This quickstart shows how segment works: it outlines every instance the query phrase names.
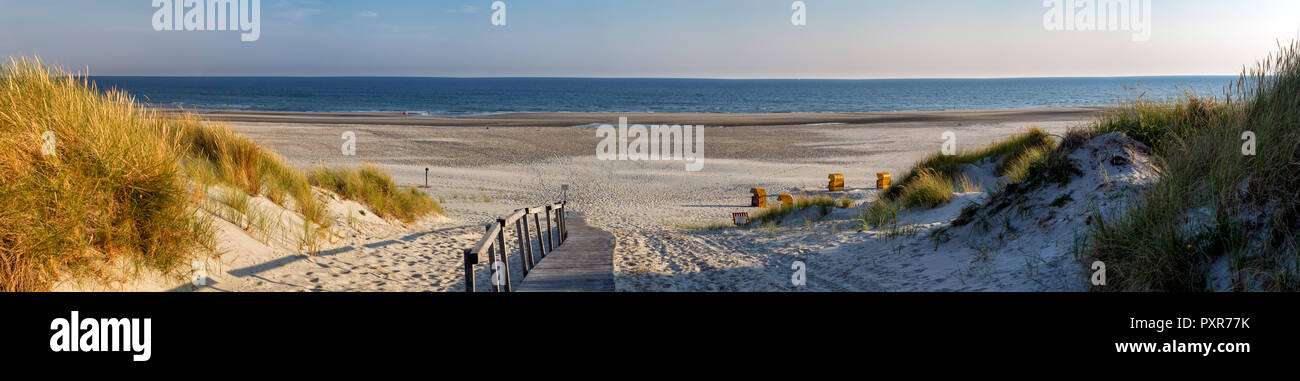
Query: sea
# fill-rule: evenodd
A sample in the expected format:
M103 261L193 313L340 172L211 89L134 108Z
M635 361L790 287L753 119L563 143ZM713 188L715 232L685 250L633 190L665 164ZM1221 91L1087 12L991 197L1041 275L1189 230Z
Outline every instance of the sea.
M1104 106L1141 99L1156 101L1181 99L1187 92L1210 97L1221 96L1237 76L1161 76L1153 77L1063 78L818 80L785 79L491 78L327 77L91 77L100 89L123 89L151 107L216 110L316 112L405 112L413 114L453 117L522 112L645 112L758 113L971 110L1074 106Z

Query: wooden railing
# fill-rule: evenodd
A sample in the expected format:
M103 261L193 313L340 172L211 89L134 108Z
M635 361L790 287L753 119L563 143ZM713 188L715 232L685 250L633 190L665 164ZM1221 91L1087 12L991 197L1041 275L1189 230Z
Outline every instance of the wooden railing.
M485 254L488 259L488 266L491 282L491 292L511 292L510 268L510 260L511 253L507 253L507 227L514 225L514 233L512 239L517 240L522 275L526 277L536 264L563 243L567 238L565 201L540 207L519 209L507 217L485 225L486 232L484 236L473 248L464 250L464 261L466 292L475 292L475 266ZM543 214L545 219L545 230L541 229ZM535 252L533 242L537 243ZM530 221L534 227L529 227Z

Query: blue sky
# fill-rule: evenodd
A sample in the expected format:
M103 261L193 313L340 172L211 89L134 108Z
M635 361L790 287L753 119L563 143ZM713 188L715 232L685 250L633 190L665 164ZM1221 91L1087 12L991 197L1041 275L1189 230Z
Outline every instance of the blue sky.
M7 56L36 55L63 67L89 70L96 75L453 76L678 77L739 78L865 78L1204 75L1232 74L1275 49L1278 40L1290 41L1300 34L1300 0L1153 0L1151 40L1136 43L1126 31L1047 31L1042 22L1047 9L1041 0L806 0L808 25L791 26L791 0L507 0L507 26L491 25L491 0L435 1L262 0L261 39L242 43L237 32L158 32L150 24L155 11L150 0L0 0L0 52Z

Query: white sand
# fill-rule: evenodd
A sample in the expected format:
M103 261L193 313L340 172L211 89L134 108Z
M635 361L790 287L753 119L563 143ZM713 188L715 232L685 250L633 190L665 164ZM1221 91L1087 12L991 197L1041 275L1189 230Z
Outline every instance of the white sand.
M880 238L880 232L856 233L855 211L841 211L807 229L801 224L772 231L759 228L707 232L684 230L676 226L729 221L732 211L758 211L748 206L749 187L764 187L772 194L825 187L827 173L844 173L856 199L873 201L876 190L860 189L873 186L875 172L901 173L922 157L939 149L942 131L957 130L962 147L975 148L1028 127L1028 123L961 126L924 126L882 129L872 128L817 131L828 136L818 145L868 147L875 152L865 155L832 159L793 159L783 162L725 159L708 159L701 173L686 172L680 162L597 161L594 157L564 157L526 164L433 168L433 193L448 200L444 207L463 222L483 223L520 206L540 204L560 198L560 184L570 184L569 200L575 209L585 213L593 225L613 232L618 242L615 257L617 290L626 291L776 291L1021 290L1050 288L1004 283L992 278L981 281L974 275L951 276L947 284L920 277L920 270L953 273L952 265L900 253L899 245L919 249L928 245L920 238L907 242ZM401 182L416 183L423 181L423 168L400 165L385 165ZM792 287L790 264L798 258L809 264L808 286ZM933 213L934 225L954 218L964 204L957 203ZM450 194L490 194L492 203L455 200ZM1038 123L1052 133L1061 134L1074 122ZM958 274L977 270L962 268Z
M387 169L400 184L424 184L424 167L431 167L431 195L441 199L449 218L407 226L374 219L347 225L343 203L334 204L341 237L315 257L300 256L288 242L266 244L228 223L221 234L229 254L206 270L211 279L204 291L459 291L464 289L461 252L481 238L482 224L520 208L561 200L560 184L570 184L568 200L573 208L586 214L591 224L616 236L615 279L619 291L910 291L1077 290L1083 287L1075 264L1061 254L1083 218L1076 209L1057 213L1056 222L1040 232L1030 226L1040 215L1014 219L1019 232L1003 238L1005 245L989 248L988 240L963 238L998 233L969 233L970 227L952 229L953 239L938 246L925 233L946 226L968 202L983 199L985 194L965 194L938 210L904 214L901 219L920 231L913 237L893 237L879 230L860 232L855 210L838 210L822 219L788 222L779 227L701 231L683 230L682 225L728 222L732 212L757 212L749 206L749 187L763 187L771 194L824 189L829 173L844 173L851 197L867 203L876 197L875 172L891 172L898 178L920 158L940 149L943 132L955 131L960 149L973 149L1036 125L1058 136L1082 121L1062 118L990 120L986 117L973 122L920 122L853 125L742 127L706 129L705 138L712 136L702 172L686 172L682 162L597 161L594 130L575 127L467 129L424 127L234 123L236 128L302 165L318 162L347 166L369 161ZM360 158L337 158L338 132L357 130ZM791 284L795 260L808 264L806 287ZM1074 199L1095 202L1095 192L1075 192ZM526 137L502 146L513 130ZM194 289L174 281L163 289ZM752 145L765 147L758 151L745 150L752 135Z

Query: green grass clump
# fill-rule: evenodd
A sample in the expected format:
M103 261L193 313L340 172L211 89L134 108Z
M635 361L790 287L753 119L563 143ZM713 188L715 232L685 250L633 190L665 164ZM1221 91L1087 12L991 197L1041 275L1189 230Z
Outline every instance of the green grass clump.
M934 174L955 181L961 175L963 165L970 164L976 164L987 159L993 161L1021 157L1028 151L1053 147L1055 143L1050 135L1036 126L1027 131L998 141L977 150L948 155L937 152L917 163L912 170L892 187L885 192L884 198L895 200L903 198L916 181L933 181ZM1005 169L1000 169L998 174L1005 175Z
M1094 123L1096 133L1120 132L1148 145L1161 160L1161 180L1139 198L1136 204L1116 215L1095 217L1090 232L1091 240L1087 252L1090 258L1107 264L1108 285L1098 290L1131 291L1202 291L1207 289L1206 277L1209 262L1225 251L1206 252L1196 241L1194 232L1185 231L1186 223L1181 217L1188 211L1210 202L1237 204L1241 201L1229 195L1226 186L1234 187L1245 180L1244 159L1240 152L1239 140L1231 137L1231 131L1241 128L1233 109L1242 106L1200 98L1189 94L1184 102L1176 103L1148 103L1138 100L1109 113ZM1226 218L1228 210L1217 210L1218 218ZM1237 247L1230 250L1239 251L1246 248Z
M1228 255L1238 283L1231 286L1238 290L1265 289L1300 290L1300 276L1296 265L1299 251L1295 237L1300 230L1300 200L1294 195L1300 187L1300 176L1294 163L1300 163L1300 51L1294 43L1245 72L1220 102L1191 96L1177 104L1131 104L1096 123L1096 130L1122 132L1150 145L1159 158L1161 178L1132 208L1114 216L1100 216L1094 224L1087 255L1108 265L1108 285L1098 290L1139 291L1207 291L1209 264ZM1257 147L1255 156L1243 154L1243 133L1255 133ZM1186 218L1190 210L1209 210L1203 226L1190 225Z
M847 209L857 206L854 200L848 197L834 198L824 195L809 197L802 195L796 197L792 205L774 205L760 210L752 216L746 226L757 224L761 226L774 226L780 223L792 213L809 208L818 208L821 216L828 215L834 208ZM703 231L711 231L722 230L736 227L734 222L713 222L707 223L671 224L671 226L684 230Z
M266 212L250 209L249 197L263 195L275 203L304 214L304 246L316 248L332 226L324 200L313 189L303 171L287 164L284 159L224 125L211 123L187 113L165 115L142 108L130 95L116 90L102 91L83 76L46 66L38 59L13 59L0 67L0 206L0 291L46 291L62 280L95 278L102 283L127 281L145 268L182 278L191 270L191 261L218 256L213 220L199 210L209 203L206 192L215 185L228 190L219 201L227 204L232 221L250 231L262 231L265 240L280 222ZM418 216L438 207L423 201L410 190L391 191L384 208L399 217ZM371 169L365 178L379 178L395 190L386 174ZM53 143L54 155L44 154L47 143Z
M367 164L357 169L336 169L321 167L314 169L309 176L309 180L312 184L336 193L345 199L356 201L373 209L381 218L395 218L404 222L412 222L424 216L442 213L440 205L428 195L413 187L399 188L388 174L373 165Z
M935 153L919 162L901 181L884 192L881 197L866 208L861 217L865 229L896 223L898 211L910 208L933 208L950 202L955 192L979 192L983 190L964 175L963 166L967 164L1002 161L997 170L999 176L1006 176L1009 182L1016 183L1035 176L1048 168L1050 153L1056 149L1057 144L1050 135L1036 126L1024 132L995 142L977 150L950 155Z
M210 222L196 215L185 167L179 159L185 155L184 143L176 136L183 123L165 120L139 107L129 95L116 91L100 92L83 77L45 66L38 60L12 60L0 68L0 206L0 291L47 291L67 273L75 278L96 277L103 281L113 281L110 269L124 262L128 268L143 267L174 274L190 267L190 259L203 252L216 253ZM54 155L43 154L46 131L53 134Z
M190 113L174 117L177 127L174 131L175 137L194 163L186 166L192 178L210 178L238 189L251 196L264 195L277 205L288 207L292 198L294 209L300 211L323 208L322 202L309 191L310 186L303 171L290 165L279 155L262 147L255 142L224 125L207 123L197 120Z
M920 207L933 208L946 203L951 200L954 193L954 182L949 176L943 175L932 169L922 169L908 184L906 191L902 192L899 200L905 208Z
M321 238L331 232L333 222L328 213L325 199L315 192L304 171L291 165L281 156L264 148L251 139L222 124L209 123L198 119L191 114L172 115L171 121L175 126L171 133L185 154L186 170L189 177L207 185L220 184L234 189L248 196L264 196L273 203L301 214L305 220L299 240L300 252L315 253L320 246ZM243 222L231 221L252 232L254 223L271 226L278 225L282 222L263 215L265 221L256 221L244 210L238 214L243 215Z
M998 167L998 174L1013 180L1031 177L1031 168L1045 157L1045 153L1057 147L1051 136L1039 128L1034 127L1023 133L1003 139L977 150L950 155L935 153L919 162L903 179L884 193L878 203L897 203L906 208L917 207L933 208L949 201L955 191L960 190L965 192L979 191L979 187L972 184L970 180L965 178L962 167L967 164L976 164L986 160L993 161L1002 160L1003 164Z
M771 223L779 223L786 217L794 212L810 208L819 208L820 215L824 216L830 213L834 208L850 208L854 205L852 199L842 198L838 199L823 195L813 197L801 196L795 197L794 203L790 205L777 204L760 210L750 218L750 224L756 223L761 225Z
M222 217L246 230L251 229L251 220L249 213L251 209L250 198L246 193L234 188L226 188L222 195L221 203L224 204L228 212Z
M1184 99L1162 102L1148 102L1140 97L1122 107L1107 112L1094 123L1094 130L1099 133L1122 132L1129 137L1154 148L1161 147L1180 137L1203 130L1206 126L1219 120L1227 110L1227 104L1199 96L1195 93L1187 92Z
M999 171L1000 175L1005 176L1007 183L1020 183L1029 179L1034 172L1034 168L1045 168L1049 154L1056 148L1054 146L1041 146L1028 149L1014 157L1010 158L1004 162Z
M863 230L869 230L870 228L896 224L899 212L904 208L898 203L885 200L878 200L877 202L873 202L864 209L861 218L863 225Z
M954 192L961 193L978 193L983 191L982 187L974 182L963 174L958 176L954 181Z

